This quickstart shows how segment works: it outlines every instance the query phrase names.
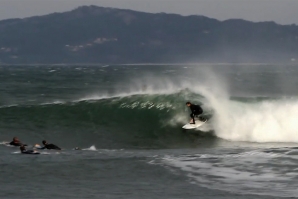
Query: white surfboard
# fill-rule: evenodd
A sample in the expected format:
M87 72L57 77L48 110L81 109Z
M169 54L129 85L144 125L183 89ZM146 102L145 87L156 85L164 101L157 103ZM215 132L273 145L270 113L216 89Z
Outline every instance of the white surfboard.
M195 129L201 126L206 123L207 119L204 121L197 120L196 119L195 124L189 124L191 123L186 124L181 128L186 129Z

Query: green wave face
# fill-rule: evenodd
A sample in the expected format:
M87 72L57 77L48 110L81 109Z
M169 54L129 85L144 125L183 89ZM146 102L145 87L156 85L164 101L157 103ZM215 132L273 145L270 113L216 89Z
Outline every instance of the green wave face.
M4 133L1 137L6 140L8 136L18 136L23 140L30 142L39 142L43 139L55 140L59 140L65 145L71 147L75 145L87 145L94 144L102 148L108 148L112 147L117 148L125 147L132 148L161 148L189 146L196 146L195 137L200 135L199 133L194 137L184 136L187 134L182 130L181 126L189 121L189 111L185 104L185 98L194 97L194 94L183 91L175 94L163 95L134 95L126 97L116 97L107 99L82 101L78 102L54 104L34 105L3 107L0 110L0 114L1 128ZM197 95L197 103L203 97Z
M99 148L171 148L209 146L225 140L229 142L298 142L297 129L297 85L297 78L298 70L291 66L282 66L274 67L269 65L243 66L218 65L214 66L204 64L200 66L121 66L46 66L14 66L0 67L0 88L1 92L0 105L0 141L9 141L13 136L17 136L23 141L29 144L39 143L44 139L63 147L88 146L94 144ZM206 124L206 128L199 131L183 131L180 127L189 121L189 109L184 105L186 101L201 104L208 117L213 116Z

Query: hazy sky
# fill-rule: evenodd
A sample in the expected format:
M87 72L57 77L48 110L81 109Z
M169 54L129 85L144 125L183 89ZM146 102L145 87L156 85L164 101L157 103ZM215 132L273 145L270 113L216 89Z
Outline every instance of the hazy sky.
M10 18L22 18L31 16L49 14L48 13L69 11L81 5L94 5L106 7L122 8L155 13L161 12L170 13L175 13L185 15L201 15L222 20L233 18L239 18L254 21L274 21L281 24L298 24L298 0L0 0L0 20Z

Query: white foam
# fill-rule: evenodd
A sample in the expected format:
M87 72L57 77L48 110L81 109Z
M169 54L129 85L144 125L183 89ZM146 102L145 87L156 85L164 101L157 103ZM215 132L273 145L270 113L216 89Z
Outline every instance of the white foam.
M227 140L238 141L265 142L298 142L298 101L279 100L277 101L266 101L254 103L243 103L231 101L225 101L220 108L215 107L214 126L216 135Z
M0 145L6 145L10 142L6 141L2 141L1 143L0 141Z
M206 99L205 107L212 109L214 113L212 120L213 127L217 136L224 139L234 141L265 142L298 142L298 99L291 97L291 99L265 100L257 102L238 102L230 99L228 85L225 84L226 80L225 79L215 75L210 71L205 71L205 76L209 76L205 83L195 84L190 88L194 92L203 95ZM184 86L187 87L189 82L185 82Z
M93 145L88 148L82 149L83 150L96 151L97 151L96 147Z
M298 192L296 188L296 179L298 174L295 172L294 161L290 159L285 160L283 159L290 157L285 154L272 154L259 151L250 151L245 153L233 154L199 154L188 156L165 156L162 160L166 167L170 166L170 170L177 168L183 171L192 181L192 183L196 183L200 186L206 187L210 189L215 189L232 192L243 194L270 195L274 196L291 197L297 196Z

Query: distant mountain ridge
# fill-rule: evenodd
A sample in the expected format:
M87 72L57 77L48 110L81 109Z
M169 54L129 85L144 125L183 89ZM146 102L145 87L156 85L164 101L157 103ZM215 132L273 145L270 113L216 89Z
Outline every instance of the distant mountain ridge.
M279 25L273 22L265 22L255 23L238 19L220 21L202 16L185 16L161 13L156 14L140 12L129 10L99 7L95 6L83 6L71 11L21 19L0 20L0 63L134 63L213 62L289 62L298 58L298 25Z

